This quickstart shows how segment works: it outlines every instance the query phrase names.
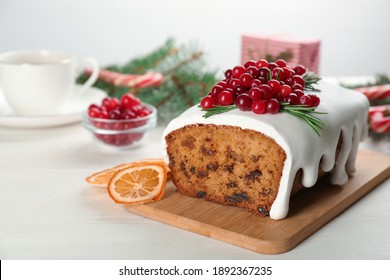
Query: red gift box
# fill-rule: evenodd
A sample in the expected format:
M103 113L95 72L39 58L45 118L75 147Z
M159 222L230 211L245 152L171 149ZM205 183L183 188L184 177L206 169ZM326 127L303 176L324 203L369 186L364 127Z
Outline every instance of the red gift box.
M279 58L285 59L287 63L293 67L298 64L302 64L310 70L318 74L319 72L320 39L303 36L299 35L289 34L258 35L252 34L243 34L242 37L241 62L244 63L248 60L257 60L264 58L270 61L274 61Z

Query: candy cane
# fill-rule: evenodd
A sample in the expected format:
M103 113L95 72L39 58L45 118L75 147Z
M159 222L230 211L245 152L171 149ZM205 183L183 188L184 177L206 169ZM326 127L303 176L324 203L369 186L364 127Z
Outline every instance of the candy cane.
M144 88L157 86L161 85L164 79L163 74L156 72L148 72L144 74L140 75L130 74L124 74L108 70L100 69L98 79L112 84L116 86L120 86L134 88ZM87 69L85 72L88 76L92 73L91 69Z
M390 97L390 84L384 84L386 85L375 86L358 88L354 89L356 90L363 93L365 95L366 95L369 100L386 99L384 98Z
M378 133L390 133L390 106L374 106L369 108L369 115L370 125L372 130Z

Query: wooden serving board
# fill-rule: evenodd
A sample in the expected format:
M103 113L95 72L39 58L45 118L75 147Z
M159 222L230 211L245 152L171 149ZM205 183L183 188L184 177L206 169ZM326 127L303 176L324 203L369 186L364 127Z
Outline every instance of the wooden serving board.
M358 155L357 162L357 173L343 186L333 186L326 180L321 180L320 184L293 197L290 206L289 216L285 219L276 221L269 218L261 217L236 207L220 205L200 199L188 197L176 192L173 183L169 182L166 189L164 197L161 201L153 203L135 206L125 206L128 211L171 225L229 243L264 254L277 254L286 252L292 249L350 206L383 181L390 176L390 157L382 154L361 150Z

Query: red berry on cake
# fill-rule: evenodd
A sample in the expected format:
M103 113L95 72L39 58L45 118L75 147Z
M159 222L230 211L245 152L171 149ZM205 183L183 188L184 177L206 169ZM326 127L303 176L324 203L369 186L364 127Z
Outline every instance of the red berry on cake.
M234 98L232 93L226 90L224 90L218 94L218 102L223 106L229 105L233 104Z
M246 68L243 66L239 65L237 66L236 66L232 69L233 77L239 79L237 78L241 78L239 77L246 72Z
M204 97L202 98L204 99L202 99L200 104L202 108L206 109L215 107L215 100L212 95L208 95Z
M249 111L251 110L252 102L253 102L251 98L250 98L248 94L244 93L240 95L239 95L236 99L235 103L238 109L242 110L243 111Z
M247 73L243 73L240 77L239 80L241 85L245 87L249 87L251 84L253 80L253 78L251 74Z
M249 97L253 100L259 100L264 98L264 95L262 90L258 87L254 87L250 89L248 93Z
M274 114L278 112L279 112L280 106L279 102L275 99L271 99L266 102L266 107L267 113Z
M311 98L311 105L309 106L314 107L318 107L318 106L320 103L320 99L317 95L311 94L307 95Z
M299 64L295 66L294 69L294 70L297 75L302 75L306 73L306 67L305 67L302 65Z
M310 107L312 103L311 98L310 96L306 95L302 95L299 99L299 104L302 105L309 107Z
M254 102L252 104L252 108L251 108L254 113L257 114L262 114L266 113L267 108L266 107L266 103L262 100L254 100Z
M267 84L271 89L272 93L275 94L279 93L281 89L281 85L279 81L275 79L272 79L268 81Z
M267 61L268 60L262 59L260 59L260 60L256 62L255 66L258 68L266 67L267 69L269 66L269 65Z

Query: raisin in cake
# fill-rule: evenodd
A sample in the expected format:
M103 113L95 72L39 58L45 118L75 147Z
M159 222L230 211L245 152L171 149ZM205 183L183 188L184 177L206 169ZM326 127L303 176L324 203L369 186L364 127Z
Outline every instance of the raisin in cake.
M163 134L163 147L165 158L171 169L172 179L180 193L226 205L234 205L262 215L268 215L273 219L284 219L288 213L290 196L303 187L312 187L323 173L330 173L332 184L342 185L348 181L349 176L355 172L355 163L359 142L367 136L367 113L369 104L367 98L361 94L321 81L318 86L321 91L318 95L322 99L317 111L328 112L319 117L330 125L321 130L320 137L302 120L284 112L260 115L238 109L204 118L204 112L197 106L192 107L170 122Z

